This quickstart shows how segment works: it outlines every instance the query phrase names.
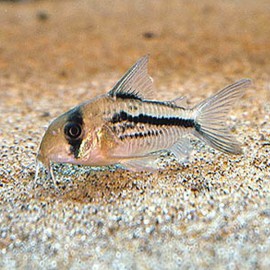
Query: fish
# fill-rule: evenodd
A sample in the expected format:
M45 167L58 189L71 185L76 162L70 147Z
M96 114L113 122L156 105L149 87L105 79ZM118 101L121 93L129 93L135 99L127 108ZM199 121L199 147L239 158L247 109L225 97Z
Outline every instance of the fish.
M150 171L159 169L158 161L162 153L169 152L173 154L180 164L189 157L192 148L190 142L189 135L193 135L215 149L228 154L242 155L241 144L234 138L226 124L226 117L234 105L244 94L243 90L251 85L251 79L242 79L224 88L193 107L187 107L185 98L181 97L170 101L159 101L155 99L155 93L152 79L148 73L149 55L139 59L114 86L110 91L91 100L84 102L59 116L48 127L41 141L37 156L36 178L38 177L39 165L43 164L47 170L50 178L55 179L51 164L56 163L66 163L90 166L105 166L118 164L131 171Z

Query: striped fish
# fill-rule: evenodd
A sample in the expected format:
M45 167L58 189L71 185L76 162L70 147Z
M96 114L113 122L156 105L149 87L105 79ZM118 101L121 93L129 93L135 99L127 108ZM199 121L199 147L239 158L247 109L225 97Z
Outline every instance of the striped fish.
M234 103L242 97L244 88L248 87L252 81L248 79L243 79L226 87L207 99L192 108L186 108L184 97L164 102L153 100L153 82L147 71L148 55L138 60L107 94L97 97L74 108L55 119L49 126L41 142L37 157L38 164L43 163L49 171L49 175L53 178L51 162L69 163L96 166L119 164L133 171L152 170L158 169L158 159L161 153L165 151L172 152L180 162L187 159L191 149L188 136L191 133L215 149L230 154L242 154L240 145L229 131L225 124L225 118ZM36 177L38 176L39 164L36 171Z

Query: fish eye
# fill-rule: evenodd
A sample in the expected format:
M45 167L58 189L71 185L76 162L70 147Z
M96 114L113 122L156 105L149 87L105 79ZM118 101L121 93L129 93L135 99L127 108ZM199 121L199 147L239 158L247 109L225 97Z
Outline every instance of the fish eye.
M82 129L80 124L74 123L70 123L66 124L66 125L64 129L65 135L66 135L68 139L78 139L82 133Z

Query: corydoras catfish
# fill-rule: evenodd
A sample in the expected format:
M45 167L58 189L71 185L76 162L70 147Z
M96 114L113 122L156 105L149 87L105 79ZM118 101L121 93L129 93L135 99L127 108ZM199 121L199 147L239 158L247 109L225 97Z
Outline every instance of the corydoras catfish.
M153 100L153 82L147 71L148 55L138 60L116 84L109 92L81 104L56 118L49 126L43 137L38 151L36 176L37 178L40 162L44 164L48 170L50 176L54 179L51 166L51 162L77 164L93 166L99 166L119 164L128 169L138 171L158 169L158 158L163 151L171 152L180 162L189 156L190 144L187 135L192 134L219 151L230 154L242 154L240 145L231 133L226 125L226 117L234 103L242 97L245 88L252 82L248 79L242 79L226 87L192 108L185 107L183 98L163 102Z

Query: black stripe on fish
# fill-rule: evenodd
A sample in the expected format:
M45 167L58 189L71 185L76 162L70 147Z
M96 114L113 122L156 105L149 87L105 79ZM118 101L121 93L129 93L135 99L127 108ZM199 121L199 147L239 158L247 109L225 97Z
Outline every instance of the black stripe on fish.
M81 109L77 107L73 109L67 113L68 115L67 122L64 129L65 137L68 142L70 146L70 152L75 156L73 157L78 158L79 152L80 147L83 139L83 125L84 125L83 121L83 117ZM70 137L69 133L69 129L73 124L81 129L78 138L74 138Z
M157 136L163 134L163 131L161 130L154 130L150 131L150 130L146 132L140 132L128 134L121 135L118 137L122 140L126 139L127 138L137 138L135 139L140 138L144 138L150 136Z
M145 124L156 125L179 126L187 128L191 128L195 127L195 121L192 119L185 119L178 117L159 117L142 114L140 114L136 116L131 115L124 111L120 111L119 113L115 113L112 118L111 121L113 123L119 123L123 121L126 121L136 123L143 123Z
M114 95L118 98L125 99L133 99L142 101L142 99L137 93L133 91L134 92L118 92Z

